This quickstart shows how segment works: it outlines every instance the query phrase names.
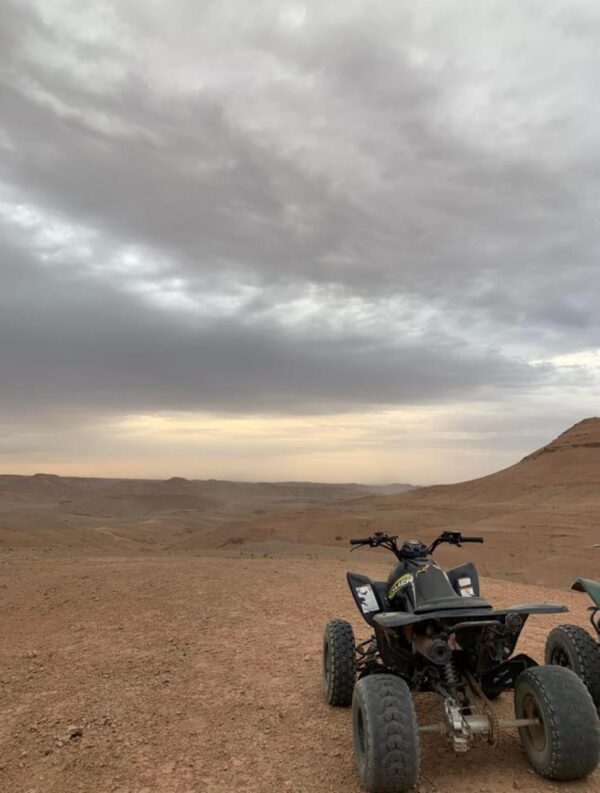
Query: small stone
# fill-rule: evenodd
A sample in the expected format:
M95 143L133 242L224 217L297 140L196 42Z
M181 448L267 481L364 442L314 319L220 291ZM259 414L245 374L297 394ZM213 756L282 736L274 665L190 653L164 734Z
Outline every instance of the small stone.
M83 734L82 728L75 725L69 725L67 729L67 733L69 737L72 741L73 739L80 738Z
M304 661L306 662L310 661L310 655L308 654L307 653L304 657Z

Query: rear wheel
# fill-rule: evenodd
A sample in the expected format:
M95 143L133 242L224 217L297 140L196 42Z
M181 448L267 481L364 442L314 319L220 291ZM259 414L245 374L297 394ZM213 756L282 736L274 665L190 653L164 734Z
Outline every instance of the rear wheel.
M351 704L356 674L355 667L355 641L352 627L348 621L338 619L329 622L325 627L323 639L323 684L326 702L331 706L347 707Z
M595 769L600 756L600 731L596 709L589 693L579 678L570 670L556 666L541 666L526 670L518 677L515 687L515 710L516 718L538 719L540 724L518 728L522 743L529 760L538 774L549 779L560 780L573 780L585 777Z
M569 668L581 679L588 689L596 706L600 706L600 646L588 633L577 625L559 625L551 631L546 641L545 654L545 663Z
M353 701L353 728L355 757L362 785L371 793L403 793L411 789L417 782L420 765L420 746L417 722L411 693L405 681L398 677L386 674L374 674L361 679L355 687Z

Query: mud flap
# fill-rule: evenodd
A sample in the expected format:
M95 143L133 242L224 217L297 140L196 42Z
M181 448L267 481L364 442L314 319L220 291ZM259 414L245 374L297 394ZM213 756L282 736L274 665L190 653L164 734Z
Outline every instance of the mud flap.
M493 698L497 697L502 691L513 689L516 681L520 674L527 669L538 665L534 660L525 654L519 654L500 664L484 674L481 679L482 688L487 697Z

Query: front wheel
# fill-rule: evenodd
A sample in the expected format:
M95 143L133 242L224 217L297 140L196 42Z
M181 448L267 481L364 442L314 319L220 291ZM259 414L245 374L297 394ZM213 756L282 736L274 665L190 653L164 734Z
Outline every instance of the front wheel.
M325 628L323 638L323 685L326 702L330 705L340 707L347 707L351 704L356 674L355 663L355 641L351 623L339 619L328 622Z
M600 706L600 646L585 630L578 626L566 624L558 626L551 631L547 639L545 649L545 663L569 668L581 679L588 689L596 706Z
M420 765L420 743L416 715L410 690L405 681L394 675L379 673L362 678L355 686L353 700L353 728L355 757L362 785L371 793L406 793L417 783Z
M546 778L556 780L574 780L584 778L596 768L600 755L600 730L597 713L589 692L573 671L556 666L539 666L527 670L518 677L515 687L515 714L517 719L537 719L539 724L518 728L522 743L529 760L536 772Z

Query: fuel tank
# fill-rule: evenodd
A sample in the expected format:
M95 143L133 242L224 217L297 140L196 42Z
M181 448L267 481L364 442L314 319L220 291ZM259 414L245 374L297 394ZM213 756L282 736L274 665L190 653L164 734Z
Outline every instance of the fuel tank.
M461 597L453 587L447 574L431 557L403 560L392 569L387 582L387 597L393 609L399 611L413 612L426 606L428 602L457 598Z

